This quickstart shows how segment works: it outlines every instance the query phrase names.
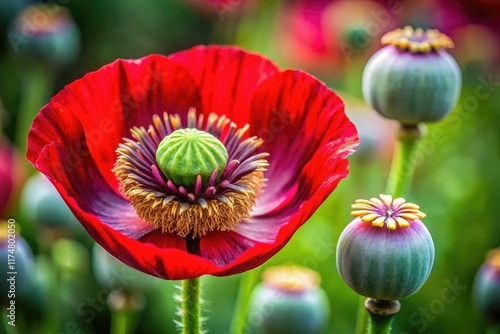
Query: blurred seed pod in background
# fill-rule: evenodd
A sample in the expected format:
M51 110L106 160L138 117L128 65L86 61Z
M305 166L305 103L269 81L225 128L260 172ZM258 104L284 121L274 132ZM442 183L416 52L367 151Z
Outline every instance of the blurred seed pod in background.
M424 224L419 220L425 217L416 204L408 203L402 198L393 199L388 195L380 195L380 197L367 200L357 200L353 207L352 215L356 217L343 231L339 238L337 246L337 267L340 275L350 288L360 295L381 300L397 300L405 298L417 292L427 280L433 266L435 251L432 238Z
M493 322L500 326L500 248L489 251L486 261L479 269L475 279L473 293L475 302L480 311Z
M32 250L23 237L18 233L20 228L17 222L12 219L7 221L0 221L0 258L2 262L2 271L0 274L0 291L2 291L0 299L1 305L7 305L12 300L16 300L27 299L32 292L34 275L34 262ZM13 295L10 294L12 290Z
M51 242L59 237L73 236L83 231L83 229L58 192L52 184L41 173L36 173L28 179L23 188L20 203L20 211L28 220L42 230L40 232L45 234L46 241Z
M58 5L38 4L26 8L17 16L12 25L11 30L8 35L11 44L15 53L19 52L33 59L47 63L57 68L62 67L71 63L75 60L80 49L80 32L67 9Z
M146 292L155 289L156 285L159 280L153 277L138 271L126 265L111 255L99 245L95 243L92 250L92 267L94 276L97 282L102 286L111 289L109 290L128 291L141 291Z
M332 1L325 9L322 18L327 44L331 50L335 50L343 55L343 63L349 63L356 57L369 54L378 44L378 41L383 33L394 26L393 19L391 13L376 1L368 0L355 1L341 0Z
M249 315L248 322L258 333L273 334L285 334L322 333L329 319L330 309L327 295L320 286L320 278L319 274L309 269L292 265L285 265L266 269L263 275L263 282L256 286L253 291L250 300Z

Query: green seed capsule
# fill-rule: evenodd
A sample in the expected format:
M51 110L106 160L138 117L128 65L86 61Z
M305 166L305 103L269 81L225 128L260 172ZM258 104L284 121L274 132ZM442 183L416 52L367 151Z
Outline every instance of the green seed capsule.
M226 166L228 158L228 154L225 147L219 140L209 133L192 128L176 130L162 140L159 145L156 154L156 160L160 169L167 178L179 186L193 187L196 183L197 176L200 175L204 184L208 182L214 170L217 170L217 176L220 177Z
M418 206L407 202L402 198L392 200L391 196L381 194L379 198L369 200L358 200L353 206L353 214L356 218L345 228L340 237L337 247L337 268L344 281L358 294L378 300L396 300L408 297L418 291L428 278L433 264L435 251L432 239L425 225L420 221L425 215L418 210Z
M430 122L440 120L450 112L458 100L461 88L461 73L457 63L444 49L454 46L448 37L434 30L411 29L413 28L408 27L388 33L382 39L382 43L387 45L372 56L365 68L362 81L364 98L378 113L387 118L396 120L405 125L412 125L422 122Z
M311 334L322 333L329 317L330 311L327 295L319 286L320 276L312 270L295 266L281 266L267 269L264 273L262 283L255 287L250 300L250 311L248 323L260 333L271 334L300 334L307 333Z

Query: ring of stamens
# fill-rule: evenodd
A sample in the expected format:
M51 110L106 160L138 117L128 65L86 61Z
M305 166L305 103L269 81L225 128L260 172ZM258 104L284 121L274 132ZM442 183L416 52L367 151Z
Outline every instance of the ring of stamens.
M269 154L257 152L263 141L256 137L243 138L249 126L239 128L225 116L219 116L213 113L205 120L203 114L196 116L195 109L188 111L187 122L184 127L178 114L170 115L165 112L162 119L157 115L153 115L153 123L147 129L143 127L134 127L131 131L132 139L125 138L116 151L118 155L113 171L120 183L119 189L129 200L139 217L163 232L174 233L183 237L200 237L211 231L221 231L234 229L241 221L248 220L250 212L265 182L263 173L268 165L266 158ZM211 134L223 143L228 153L228 163L219 178L218 171L214 170L208 182L203 183L199 174L193 187L177 184L166 178L159 168L155 158L156 151L161 140L172 132L182 128L195 128Z
M414 28L407 26L402 29L397 29L387 33L381 38L382 45L393 45L403 51L408 51L412 53L428 53L430 52L448 48L453 48L454 44L451 39L451 38L435 29L430 29L424 30L421 28Z
M419 206L411 203L407 203L405 199L400 197L393 200L392 196L380 194L378 198L371 198L370 200L358 199L351 207L355 210L351 212L353 217L358 217L364 222L376 227L386 227L391 230L395 230L398 226L401 228L405 228L409 227L412 221L423 219L426 215L419 210Z

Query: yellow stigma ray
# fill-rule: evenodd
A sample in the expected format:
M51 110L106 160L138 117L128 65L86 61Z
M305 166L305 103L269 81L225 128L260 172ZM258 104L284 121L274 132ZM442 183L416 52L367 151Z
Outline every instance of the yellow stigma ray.
M410 203L406 203L405 199L401 197L394 199L389 195L380 194L378 198L372 198L369 200L360 199L356 200L352 207L355 210L351 212L353 217L357 217L366 223L370 223L372 226L381 228L385 226L390 230L395 230L398 228L406 228L410 226L412 221L418 220L423 218L427 215L418 210L420 206Z

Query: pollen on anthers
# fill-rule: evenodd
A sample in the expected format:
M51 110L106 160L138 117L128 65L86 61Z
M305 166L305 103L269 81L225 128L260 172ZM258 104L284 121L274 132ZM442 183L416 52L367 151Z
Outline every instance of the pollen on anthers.
M163 232L174 233L180 236L195 238L213 231L233 230L239 223L249 219L251 210L265 182L263 173L268 165L266 158L269 154L258 151L264 141L256 137L245 137L249 125L239 128L225 116L219 116L214 113L205 118L203 114L197 116L195 109L190 109L184 124L179 114L171 115L165 112L162 117L154 115L150 127L134 127L131 131L131 138L124 138L117 150L118 156L113 171L120 184L119 189L129 200L139 217Z
M397 227L404 228L409 227L412 221L423 219L426 215L419 210L419 206L415 204L406 202L404 198L401 197L394 199L389 195L380 194L378 198L371 198L370 200L358 199L351 207L355 210L350 213L355 217L359 217L364 222L376 227L386 227L391 230L396 230Z

